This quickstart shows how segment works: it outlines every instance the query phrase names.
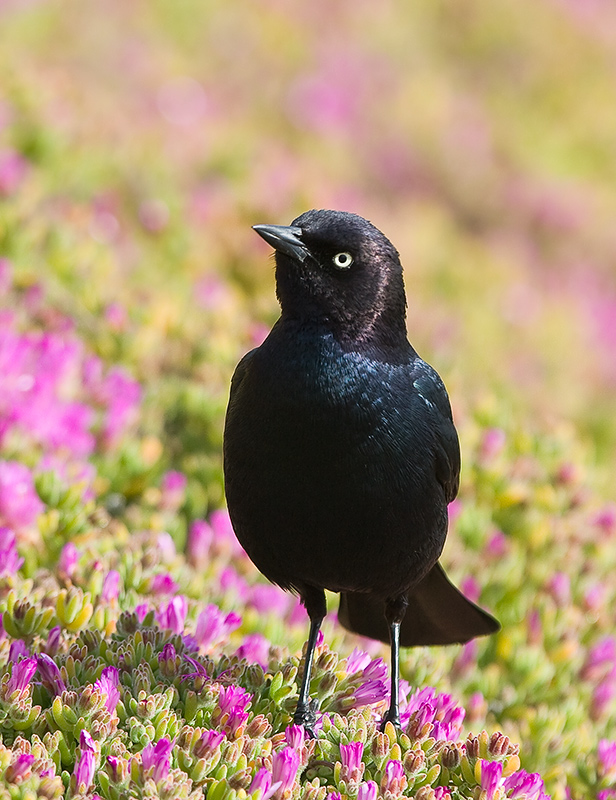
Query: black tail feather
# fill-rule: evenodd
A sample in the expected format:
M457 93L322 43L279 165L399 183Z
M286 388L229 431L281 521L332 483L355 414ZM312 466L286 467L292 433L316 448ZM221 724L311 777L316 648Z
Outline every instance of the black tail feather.
M499 630L501 626L496 619L468 599L450 582L438 561L426 576L408 595L409 605L400 629L400 644L405 647L465 643L478 636L491 634ZM389 643L389 630L385 619L383 601L368 594L345 592L340 595L338 620L347 630L363 636Z

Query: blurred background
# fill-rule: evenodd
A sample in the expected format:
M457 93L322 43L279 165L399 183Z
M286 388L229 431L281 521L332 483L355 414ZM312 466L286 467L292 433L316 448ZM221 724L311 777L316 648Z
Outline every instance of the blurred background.
M415 686L430 682L464 697L470 725L497 725L522 742L529 769L541 770L558 798L565 797L565 777L595 785L582 766L602 735L616 739L615 547L616 383L616 7L612 0L349 0L298 2L287 0L97 0L0 0L0 323L22 348L33 330L49 335L40 375L62 365L51 403L41 405L17 372L13 418L32 394L29 423L0 428L1 456L38 468L40 454L82 462L92 496L131 531L164 530L182 551L191 524L222 507L221 438L230 375L242 354L261 341L278 315L270 250L250 228L255 223L287 224L307 208L341 208L366 216L395 243L405 266L410 341L435 366L450 390L463 450L462 489L445 558L450 574L501 618L504 633L469 650L409 653L403 673ZM272 642L299 649L306 630L301 612L293 631L255 606L246 616L242 635L258 629ZM74 532L65 519L62 539L48 535L46 555L26 552L25 575L55 562ZM204 599L203 585L183 571L183 592ZM232 590L218 587L213 599L233 609ZM0 366L9 375L15 352L4 348ZM41 501L36 499L24 519L34 525ZM54 499L36 486L47 508Z
M399 248L406 271L411 341L444 374L456 408L488 403L532 426L573 424L599 464L615 467L616 229L616 9L609 0L465 0L459 3L349 0L331 3L165 0L30 2L4 0L0 5L0 191L2 196L0 245L26 283L43 277L105 354L130 365L149 386L163 373L191 374L213 403L220 402L234 361L269 327L277 313L268 249L249 229L256 222L287 223L308 207L349 209L371 219ZM131 334L113 338L100 327L105 314ZM164 390L173 394L184 381L170 380ZM219 447L219 417L210 431Z

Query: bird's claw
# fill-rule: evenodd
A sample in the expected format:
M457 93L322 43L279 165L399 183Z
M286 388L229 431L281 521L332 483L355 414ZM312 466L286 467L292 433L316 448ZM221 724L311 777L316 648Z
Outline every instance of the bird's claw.
M382 720L379 729L383 733L388 722L391 722L395 728L400 729L401 727L400 717L397 709L389 708Z
M315 730L317 719L316 713L320 704L316 699L312 699L309 703L302 704L298 704L293 717L294 724L303 726L306 734L308 738L316 739L317 737Z

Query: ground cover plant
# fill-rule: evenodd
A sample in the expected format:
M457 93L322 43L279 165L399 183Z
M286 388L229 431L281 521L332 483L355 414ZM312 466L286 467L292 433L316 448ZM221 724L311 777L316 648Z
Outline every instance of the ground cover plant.
M533 2L398 3L176 2L13 2L0 4L0 666L0 798L179 798L311 800L419 798L616 798L616 512L612 478L616 461L613 405L616 328L613 59L616 19L609 3ZM402 732L376 727L387 701L386 648L345 634L335 623L333 596L311 688L323 711L318 741L307 740L291 722L307 620L297 600L264 582L232 535L224 506L220 458L222 424L230 374L242 353L260 341L277 315L268 251L249 228L255 222L286 223L308 207L348 208L370 218L399 246L405 266L412 342L444 375L464 450L461 493L451 508L451 531L443 560L453 579L503 622L499 635L458 648L404 651Z

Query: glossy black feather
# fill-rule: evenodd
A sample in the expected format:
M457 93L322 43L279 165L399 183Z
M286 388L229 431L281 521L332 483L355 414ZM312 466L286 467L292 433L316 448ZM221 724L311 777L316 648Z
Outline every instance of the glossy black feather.
M295 220L291 227L257 226L257 231L276 248L276 282L282 313L265 342L242 359L233 377L224 435L224 468L228 507L237 537L261 572L281 587L299 592L314 623L322 613L322 589L342 592L340 622L354 632L386 640L388 626L403 616L405 598L410 605L401 629L404 644L453 643L495 631L499 624L457 592L437 563L447 532L447 505L457 495L461 457L447 392L437 372L418 356L406 337L406 303L399 254L383 234L363 218L342 212L310 211Z

